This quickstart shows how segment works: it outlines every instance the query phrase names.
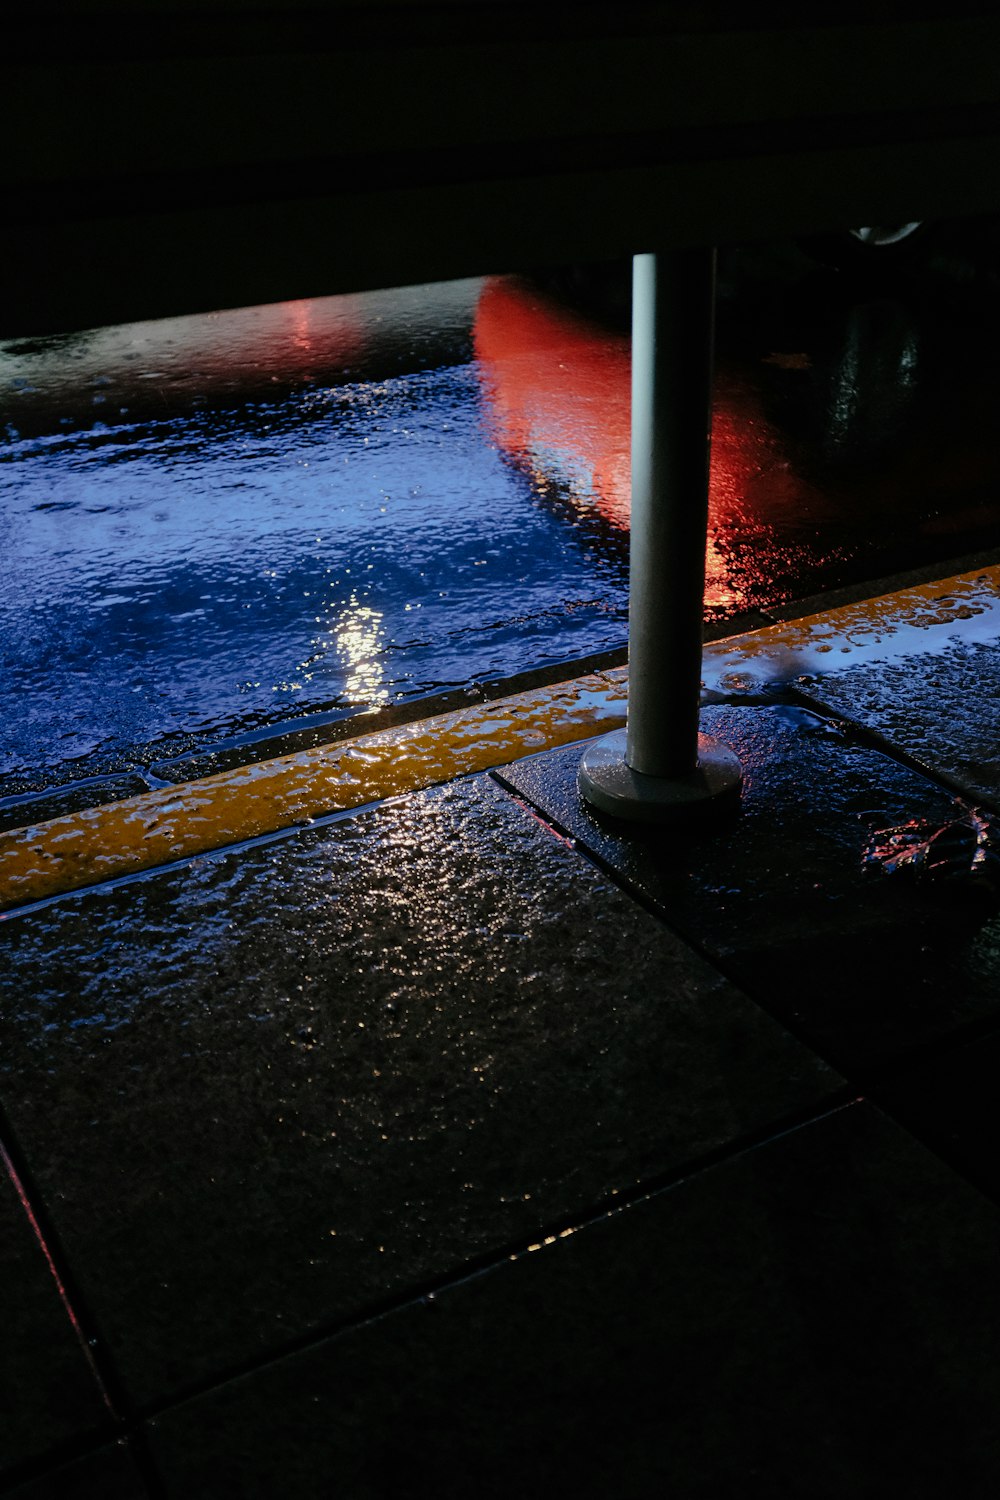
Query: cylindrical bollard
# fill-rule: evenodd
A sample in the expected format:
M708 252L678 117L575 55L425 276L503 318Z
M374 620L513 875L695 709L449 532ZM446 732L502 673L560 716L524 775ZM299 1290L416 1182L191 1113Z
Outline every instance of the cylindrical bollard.
M702 643L714 324L715 250L697 249L635 256L633 274L632 389L632 461L629 630L629 703L626 761L635 771L662 778L689 774L696 766Z
M627 731L606 737L588 748L580 768L580 790L598 809L635 820L680 821L691 819L707 804L725 806L738 801L741 776L735 755L698 731L707 530L714 316L715 250L696 249L635 256L633 271L632 394L632 478L629 635L629 694Z

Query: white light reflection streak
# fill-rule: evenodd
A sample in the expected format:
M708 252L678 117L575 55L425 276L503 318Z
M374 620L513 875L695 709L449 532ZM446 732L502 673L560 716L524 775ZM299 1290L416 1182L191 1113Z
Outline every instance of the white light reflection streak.
M343 606L332 630L336 650L346 669L344 692L353 702L371 706L388 703L390 695L384 684L385 671L381 658L382 643L384 635L383 612L360 603L353 591L350 600Z

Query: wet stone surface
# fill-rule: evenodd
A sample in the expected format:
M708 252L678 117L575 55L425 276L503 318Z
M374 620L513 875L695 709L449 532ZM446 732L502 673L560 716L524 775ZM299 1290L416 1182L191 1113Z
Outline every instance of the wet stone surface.
M170 1495L213 1498L228 1484L249 1500L316 1492L317 1479L353 1500L567 1495L640 1500L662 1493L696 1500L905 1495L920 1500L951 1494L985 1500L1000 1486L1000 1439L995 1417L1000 1385L994 1346L1000 1299L995 1267L1000 1241L1000 1212L872 1107L860 1103L782 1137L476 1278L286 1359L154 1419L152 1449Z
M701 728L738 753L745 775L740 817L725 825L693 832L628 828L584 807L576 789L579 747L523 760L497 774L636 890L657 904L671 924L724 966L738 984L852 1077L864 1077L904 1049L1000 1014L1000 920L992 865L974 869L975 835L954 839L960 857L945 873L925 878L874 857L890 839L960 824L968 810L930 782L879 752L852 741L838 726L798 707L715 707L703 711Z
M913 656L900 661L876 662L838 671L833 677L809 679L802 686L812 700L871 729L927 767L930 773L952 779L968 797L1000 811L1000 658L994 646L965 641L933 655Z
M476 778L228 857L209 857L0 923L1 1092L110 1357L134 1403L157 1401L336 1325L509 1245L524 1244L621 1189L684 1165L830 1098L840 1081L645 911L623 895L488 778Z
M15 1467L40 1458L63 1443L98 1429L109 1420L106 1408L25 1209L0 1157L0 1486Z
M26 1480L4 1493L5 1500L150 1500L149 1494L125 1442L119 1442Z
M353 716L625 645L630 449L629 265L523 278L504 276L282 303L38 338L0 339L0 513L7 585L0 599L0 792L15 796L257 744L262 734L304 734ZM1000 460L993 433L998 394L996 234L970 256L966 224L953 252L918 250L905 269L845 274L789 243L721 251L706 598L709 617L735 630L805 597L929 566L997 545Z

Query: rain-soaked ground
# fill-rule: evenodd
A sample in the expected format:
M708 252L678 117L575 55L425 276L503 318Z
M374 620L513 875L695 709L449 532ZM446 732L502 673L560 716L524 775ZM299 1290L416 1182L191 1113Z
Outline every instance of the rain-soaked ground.
M0 345L0 533L7 568L0 606L0 801L252 740L624 647L627 595L629 365L626 270L591 279L575 306L531 279L503 277L230 312ZM950 248L885 275L836 271L785 247L722 257L707 606L715 622L776 608L798 597L996 544L1000 534L1000 463L990 436L999 383L992 357L997 298L990 281Z
M722 638L706 647L704 727L738 753L745 777L739 817L696 828L623 828L579 800L579 742L625 702L622 668L507 697L410 723L104 805L0 833L0 1489L11 1500L264 1500L335 1493L356 1500L622 1496L993 1499L1000 1487L998 1067L1000 1063L1000 553L951 578L862 589L802 620L802 592L994 543L990 300L943 265L915 272L900 344L902 297L791 261L725 269L709 600ZM33 720L53 777L106 763L339 712L612 642L624 580L624 339L505 278L451 289L298 306L38 348L7 473L21 476L2 621L24 677L13 728ZM55 735L74 713L99 750L64 767ZM327 618L327 680L290 674ZM126 721L100 746L132 685L134 725L162 738L130 750ZM423 659L390 649L414 613L427 640ZM59 586L51 637L31 560ZM534 635L517 588L553 609ZM622 285L596 282L586 292L613 313ZM437 594L391 592L422 573L438 577ZM737 634L752 608L790 617Z

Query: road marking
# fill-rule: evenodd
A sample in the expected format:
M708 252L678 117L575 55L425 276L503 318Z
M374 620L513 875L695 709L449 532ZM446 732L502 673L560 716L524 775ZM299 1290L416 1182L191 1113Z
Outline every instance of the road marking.
M954 642L995 644L1000 641L1000 566L993 566L846 605L717 642L706 649L703 678L707 686L727 693L830 675L868 661L886 661L937 654Z
M0 909L31 902L305 823L319 816L424 788L621 727L625 719L627 674L618 668L244 767L0 833Z
M625 720L627 669L619 668L232 770L0 834L0 911L300 825L320 816L415 791L621 727ZM956 640L1000 642L1000 567L990 567L712 643L704 653L704 677L708 687L737 694L757 687L830 674L864 660L935 653Z

